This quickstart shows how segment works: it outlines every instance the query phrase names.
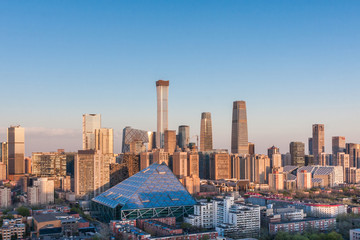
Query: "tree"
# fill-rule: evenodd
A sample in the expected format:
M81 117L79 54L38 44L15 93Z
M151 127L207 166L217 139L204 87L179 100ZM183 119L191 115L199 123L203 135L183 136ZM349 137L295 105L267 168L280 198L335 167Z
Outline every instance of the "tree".
M30 210L27 208L23 206L20 207L15 210L21 215L25 217L30 216Z

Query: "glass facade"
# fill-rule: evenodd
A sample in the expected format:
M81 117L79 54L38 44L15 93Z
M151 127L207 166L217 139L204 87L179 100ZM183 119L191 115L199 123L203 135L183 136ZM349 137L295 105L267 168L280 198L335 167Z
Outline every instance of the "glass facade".
M184 210L180 210L185 206L192 207L196 202L194 199L179 181L166 164L161 164L155 163L106 191L100 195L92 199L93 202L112 209L113 213L120 211L123 212L127 212L127 217L132 218L138 218L138 211L152 210L150 212L155 213L161 209L173 212L177 209L184 215ZM113 216L118 216L118 214L114 214Z

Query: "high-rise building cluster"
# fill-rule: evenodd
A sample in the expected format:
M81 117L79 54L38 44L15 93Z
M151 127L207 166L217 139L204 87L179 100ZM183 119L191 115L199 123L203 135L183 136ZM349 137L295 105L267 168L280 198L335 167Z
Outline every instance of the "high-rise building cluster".
M0 142L0 180L4 184L0 188L0 205L5 208L11 206L14 200L30 205L47 205L55 203L58 197L70 201L80 200L91 201L95 207L94 215L107 221L114 220L146 217L185 217L186 222L199 227L215 229L218 235L236 239L243 237L258 237L260 228L260 216L266 216L272 233L290 226L282 222L285 218L292 219L297 226L307 226L314 222L328 222L332 224L333 220L304 220L304 209L276 209L268 208L265 213L261 213L257 201L264 201L259 197L245 203L239 196L196 202L193 196L206 197L225 192L236 192L243 190L276 192L286 190L294 190L307 191L313 188L325 189L350 184L360 184L360 144L347 143L344 136L332 136L332 153L325 152L325 124L316 124L312 125L312 134L308 141L308 152L306 153L305 143L295 139L289 143L288 151L281 153L280 149L274 145L268 148L267 154L256 154L254 143L249 142L246 101L236 101L232 102L231 143L230 153L227 149L215 149L212 121L212 117L217 117L208 112L199 113L200 133L196 134L191 133L190 126L185 123L173 129L169 129L169 81L160 80L156 82L157 102L157 122L156 131L139 129L127 126L122 130L122 140L121 153L114 153L114 129L102 127L100 114L83 114L82 119L82 149L75 152L66 152L63 148L53 152L33 152L31 157L25 157L25 129L19 126L9 126L7 133L7 142ZM150 229L160 232L165 223L158 220L149 220L141 224L141 229ZM118 231L125 231L123 227L117 227ZM169 228L176 232L181 230Z

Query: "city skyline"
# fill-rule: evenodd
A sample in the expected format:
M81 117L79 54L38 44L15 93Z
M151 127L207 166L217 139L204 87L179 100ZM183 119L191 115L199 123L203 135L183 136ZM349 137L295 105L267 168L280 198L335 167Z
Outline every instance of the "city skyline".
M356 2L340 3L330 1L285 3L251 2L234 2L228 5L212 1L189 3L119 3L99 5L93 2L87 4L85 9L82 3L74 3L71 8L61 3L48 3L44 1L40 4L8 2L0 2L0 19L7 24L0 26L3 35L0 39L0 45L5 46L0 57L0 77L3 89L17 89L16 99L11 91L3 91L2 96L6 103L1 106L0 141L6 141L6 131L9 126L19 124L25 128L26 156L36 151L55 151L59 147L73 152L81 148L81 115L85 113L102 114L103 127L114 128L114 152L121 152L121 132L124 127L156 131L156 94L153 82L162 79L170 80L169 97L169 130L177 130L180 125L190 125L190 137L200 134L200 112L212 112L213 147L231 149L231 102L242 99L247 102L247 113L249 141L255 143L256 153L265 153L272 144L280 148L281 153L289 152L288 146L291 141L303 141L307 150L307 139L312 136L311 129L312 124L321 123L325 125L325 152L331 153L331 136L345 136L347 142L360 143L360 135L357 129L359 113L353 110L360 107L356 90L360 86L358 60L360 51L359 41L360 4Z

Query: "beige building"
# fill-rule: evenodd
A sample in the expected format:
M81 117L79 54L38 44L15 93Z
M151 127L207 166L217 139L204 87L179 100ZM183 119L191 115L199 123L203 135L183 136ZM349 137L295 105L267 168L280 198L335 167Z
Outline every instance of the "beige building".
M355 167L351 167L345 171L347 171L348 181L348 183L352 184L356 184L360 183L360 169L354 168Z
M187 176L182 179L181 180L181 181L187 190L190 194L195 194L200 192L200 178L196 175L190 175L192 176Z
M42 205L54 203L54 181L47 178L37 178L39 179L33 181L33 183L32 187L28 187L27 189L28 203L30 205Z
M275 168L273 172L274 173L269 174L269 185L270 189L277 191L285 190L284 189L284 174L281 172L280 172Z
M282 167L282 163L281 154L279 153L275 153L273 154L272 155L272 167L275 168L280 168Z
M302 170L302 171L297 173L297 188L300 189L308 189L312 188L312 177L311 172L307 172L306 170Z
M8 173L8 146L7 142L2 142L1 144L0 142L1 159L1 163L4 164L5 164L6 168L6 178L4 179L7 179Z
M8 128L7 136L8 140L8 171L9 175L20 175L25 173L25 142L24 144L25 139L24 128L23 128L19 126L12 126Z
M101 128L99 129L95 129L95 150L99 150L100 151L104 154L113 154L114 152L113 147L114 143L113 134L113 129L109 128Z
M169 153L171 155L175 152L176 146L176 131L174 130L165 130L164 135L164 151Z
M7 208L11 206L12 205L11 198L11 189L3 186L1 187L0 188L0 207L3 208Z
M187 176L195 175L199 176L199 156L198 152L188 152L187 155Z
M109 188L110 182L110 168L109 166L113 156L112 154L103 154L99 151L89 150L79 150L77 155L75 159L74 169L75 173L74 172L75 193L78 198L90 199L95 196L103 192Z
M165 151L162 149L158 149L152 152L153 158L153 162L151 163L155 163L156 162L160 164L164 162L169 166L169 153Z
M187 176L188 176L187 163L187 153L185 152L175 152L173 156L173 173L179 178L183 178Z
M227 179L231 178L231 176L230 155L227 153L212 153L210 157L210 179L216 180L223 179Z
M347 175L348 171L346 170L350 168L350 159L349 154L345 154L344 152L338 152L336 155L336 160L335 164L338 166L342 166L343 168L343 172L344 182L348 182L349 181L349 177Z
M7 178L7 168L6 164L2 163L0 163L0 180L6 180Z
M263 184L269 183L268 182L268 176L270 173L271 172L270 167L270 160L267 155L257 154L256 153L254 160L254 183Z

